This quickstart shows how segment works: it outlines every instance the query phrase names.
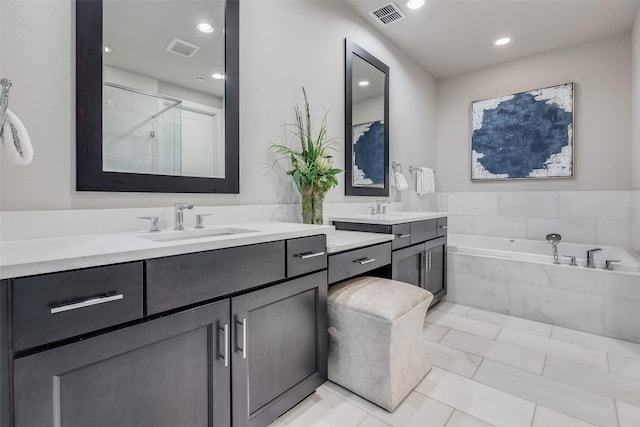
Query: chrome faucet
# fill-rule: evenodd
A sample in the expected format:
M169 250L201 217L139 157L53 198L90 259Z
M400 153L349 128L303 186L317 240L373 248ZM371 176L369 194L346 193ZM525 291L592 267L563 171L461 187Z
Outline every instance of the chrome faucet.
M603 250L600 248L595 248L586 251L587 254L586 263L585 267L590 268L595 268L594 255L595 252L598 252Z
M390 201L388 200L376 200L376 213L379 214L386 214L387 207L390 203Z
M175 226L174 230L180 230L180 231L184 230L184 218L183 211L186 209L191 209L194 207L193 204L185 203L174 203L175 217Z

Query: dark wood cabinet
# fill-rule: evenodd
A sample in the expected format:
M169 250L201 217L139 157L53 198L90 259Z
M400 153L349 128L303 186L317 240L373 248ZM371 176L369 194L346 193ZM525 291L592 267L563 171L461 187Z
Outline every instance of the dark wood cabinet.
M327 379L327 327L326 318L327 278L326 271L319 272L231 299L234 335L232 364L233 368L233 417L234 427L254 426L265 426L310 394Z
M342 222L334 222L335 227L340 230L362 231L393 234L391 261L390 278L419 286L431 292L434 296L433 305L439 302L446 294L446 253L447 217L390 225ZM330 262L329 274L332 275Z
M229 301L225 300L52 349L16 359L14 365L15 427L53 426L68 427L178 427L230 426L230 365L225 366L224 326L229 320Z
M310 394L327 379L327 284L326 255L302 259L295 254L326 252L325 235L154 259L139 262L0 281L0 427L56 426L61 427L224 427L265 426ZM60 324L46 320L58 300L74 306L78 290L112 294L114 285L119 296L112 316L91 316L111 304L94 303L83 294L81 304L73 312L78 324L63 316L53 319ZM294 257L287 264L286 252ZM285 279L286 272L298 277Z

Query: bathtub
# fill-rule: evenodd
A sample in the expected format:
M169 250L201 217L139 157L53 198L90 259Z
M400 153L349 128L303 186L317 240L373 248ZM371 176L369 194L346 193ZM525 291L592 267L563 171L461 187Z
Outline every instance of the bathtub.
M447 256L447 301L582 331L640 343L640 261L637 256L620 247L559 242L558 254L575 256L579 266L570 266L568 258L560 257L561 265L553 264L551 245L543 241L449 234ZM596 268L585 268L586 249L603 248L602 252L595 253ZM615 270L604 270L605 259L614 259L622 262L613 264Z
M449 250L461 253L484 255L527 261L546 263L553 263L552 246L545 241L539 240L512 239L507 238L449 234L448 239ZM558 245L558 252L561 264L570 264L570 259L562 255L575 256L578 266L586 266L586 251L595 248L602 248L601 252L595 252L595 262L596 268L604 268L606 260L619 260L620 262L612 264L614 269L623 271L640 272L640 260L623 248L619 247L602 245L591 245L572 243L566 243L561 241Z

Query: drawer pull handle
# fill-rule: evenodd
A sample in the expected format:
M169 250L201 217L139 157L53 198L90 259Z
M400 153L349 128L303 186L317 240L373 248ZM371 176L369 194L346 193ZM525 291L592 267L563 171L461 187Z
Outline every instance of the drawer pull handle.
M371 263L376 261L376 259L374 258L365 258L367 257L359 259L352 261L358 263L361 265L363 265Z
M91 306L110 302L120 300L124 298L124 294L117 294L113 295L106 295L95 297L84 300L66 304L50 308L51 314L54 314L77 309Z
M307 259L313 258L325 255L325 252L323 251L321 252L311 252L300 254L294 256L304 260Z
M439 227L443 229L448 229L448 225L440 225Z
M400 234L396 235L401 239L411 237L411 234L409 233L407 234Z

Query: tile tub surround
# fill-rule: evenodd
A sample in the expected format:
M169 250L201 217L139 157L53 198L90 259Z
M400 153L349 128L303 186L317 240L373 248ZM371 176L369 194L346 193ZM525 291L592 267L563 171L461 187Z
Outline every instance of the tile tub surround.
M446 301L565 327L577 330L640 343L640 310L640 273L616 271L514 260L488 256L464 254L448 251L448 293Z
M479 192L454 192L437 194L437 206L431 210L445 211L449 212L449 232L454 233L530 239L542 239L547 234L552 232L561 233L563 240L578 243L594 243L621 246L634 249L640 253L640 191L557 191ZM431 202L418 200L410 209L417 210L423 208L420 203L433 207Z
M562 427L637 427L640 422L640 379L635 367L640 366L640 345L493 312L444 302L428 312L424 329L425 343L434 365L433 369L393 413L389 413L334 383L327 382L313 394L273 423L272 427L372 427L489 427L493 426ZM488 337L485 331L495 330L494 338Z

